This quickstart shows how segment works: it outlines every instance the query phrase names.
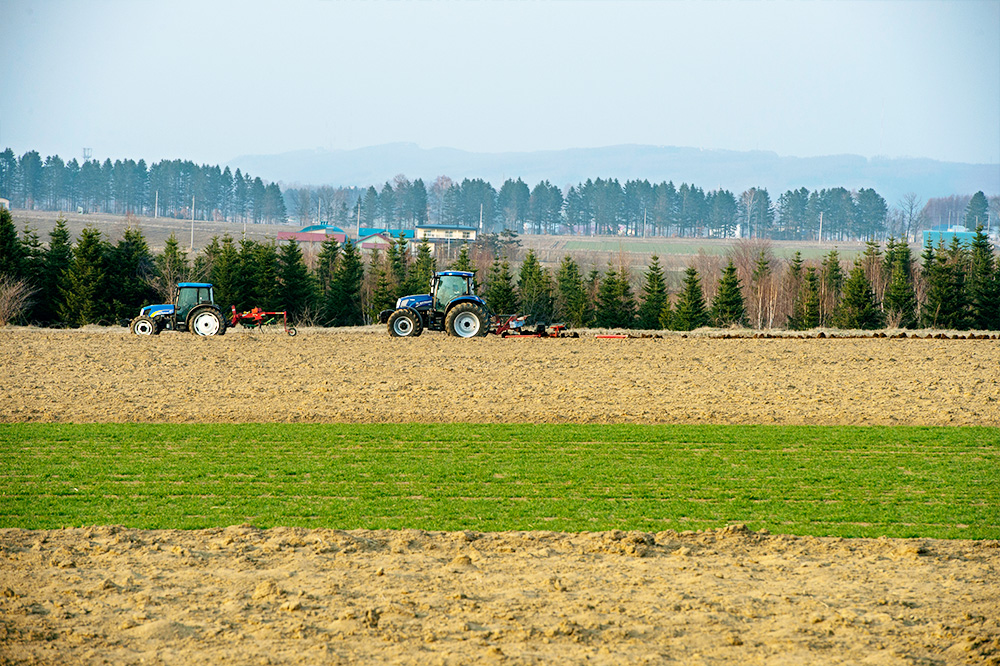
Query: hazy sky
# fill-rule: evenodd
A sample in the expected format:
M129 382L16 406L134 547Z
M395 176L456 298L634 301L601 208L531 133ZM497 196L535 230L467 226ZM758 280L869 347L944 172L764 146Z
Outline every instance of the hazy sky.
M0 147L80 159L85 146L98 158L184 159L220 165L239 155L318 148L345 149L402 141L476 151L503 152L602 146L630 143L740 150L762 149L793 156L840 154L928 157L948 161L1000 163L1000 0L897 1L599 2L544 1L100 0L2 0L0 50Z

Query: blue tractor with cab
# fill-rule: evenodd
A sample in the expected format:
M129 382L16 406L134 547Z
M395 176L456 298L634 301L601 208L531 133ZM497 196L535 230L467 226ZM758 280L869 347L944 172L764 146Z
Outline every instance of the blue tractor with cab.
M450 335L466 338L487 336L493 326L494 318L484 300L474 292L474 273L463 271L441 271L434 274L431 280L430 293L406 296L399 298L394 309L383 310L379 315L379 322L387 324L390 335L397 337L417 337L425 330L436 331L445 331Z
M208 283L183 282L177 284L176 295L173 303L150 305L142 307L139 315L130 322L130 330L136 335L157 335L163 330L189 331L202 336L225 335L227 322L220 308L214 301L213 285Z

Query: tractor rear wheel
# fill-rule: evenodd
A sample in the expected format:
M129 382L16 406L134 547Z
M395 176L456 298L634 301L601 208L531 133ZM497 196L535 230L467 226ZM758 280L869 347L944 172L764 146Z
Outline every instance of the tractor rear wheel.
M133 334L146 336L157 335L159 331L157 324L153 319L145 315L141 315L133 319L130 324L130 329Z
M485 336L489 329L487 315L476 303L466 302L454 306L448 313L446 317L446 330L451 335L466 338Z
M422 322L419 316L407 309L400 309L393 312L389 317L387 321L388 329L391 336L396 337L418 337L422 332Z
M224 335L226 328L226 324L220 313L213 309L207 308L196 312L190 320L190 330L197 335L205 336Z

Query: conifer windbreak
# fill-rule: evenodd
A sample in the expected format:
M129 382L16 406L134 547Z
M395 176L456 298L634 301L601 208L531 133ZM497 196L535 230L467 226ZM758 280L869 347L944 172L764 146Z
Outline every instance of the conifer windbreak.
M719 281L717 292L712 304L711 315L714 324L719 327L738 326L746 326L746 311L741 286L734 263L730 260Z
M329 326L352 326L363 325L365 321L361 295L364 272L363 262L355 244L348 238L343 246L340 260L334 274L334 278L322 308L322 318Z
M5 208L0 207L0 276L8 276L16 280L25 279L24 268L24 247L20 240L10 211Z
M643 299L638 311L638 318L637 327L644 330L654 330L664 328L661 322L661 316L665 307L669 307L668 297L665 279L657 255L652 255L650 264L645 274L645 282L643 288Z
M578 265L568 254L562 260L556 276L557 293L556 298L556 317L563 320L572 327L578 328L588 325L592 318L592 310L582 275Z
M105 255L104 242L99 231L90 226L83 230L73 251L73 255L60 289L63 302L59 318L73 328L99 322L107 315L104 298L107 293Z
M981 225L976 228L976 234L972 242L970 255L968 287L970 311L970 324L972 328L982 330L995 330L1000 328L1000 267L995 259L993 248Z
M860 262L856 262L844 286L843 298L834 317L835 322L840 328L870 330L880 328L882 324L882 317L879 309L870 283Z
M800 287L793 306L793 313L788 319L788 328L792 330L806 330L818 327L820 323L820 312L819 279L813 266L806 268L805 274L801 281Z
M277 285L280 296L281 310L286 311L289 321L299 323L304 315L312 315L315 305L317 292L314 277L309 271L305 263L300 247L296 241L293 240L281 246L278 255Z
M453 263L449 266L449 270L473 272L476 270L470 256L468 243L463 243L459 251L458 256Z
M551 323L554 312L554 302L552 280L548 270L542 267L533 250L529 250L523 262L519 273L518 292L521 308L521 314L527 315L534 321L542 323Z
M699 275L694 267L687 267L682 289L679 295L671 320L671 330L690 331L709 324L709 316L707 312Z
M514 286L509 263L505 257L502 261L498 259L493 262L488 278L484 298L491 311L496 314L512 315L518 313L519 307L519 302Z
M633 328L635 324L635 303L629 282L627 269L623 268L618 272L610 265L598 289L596 320L598 327L607 328Z

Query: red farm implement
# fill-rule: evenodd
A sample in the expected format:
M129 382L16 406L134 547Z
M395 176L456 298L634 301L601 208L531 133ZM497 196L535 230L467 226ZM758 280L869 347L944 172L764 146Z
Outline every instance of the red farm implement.
M248 328L255 328L262 330L276 329L280 326L289 336L294 336L298 333L293 326L289 326L286 311L265 311L256 307L238 314L234 305L232 308L232 315L230 326L234 327L238 324Z
M575 332L569 332L566 325L561 323L548 325L540 324L528 325L528 315L501 315L496 318L496 327L494 332L502 338L578 338L579 334Z

